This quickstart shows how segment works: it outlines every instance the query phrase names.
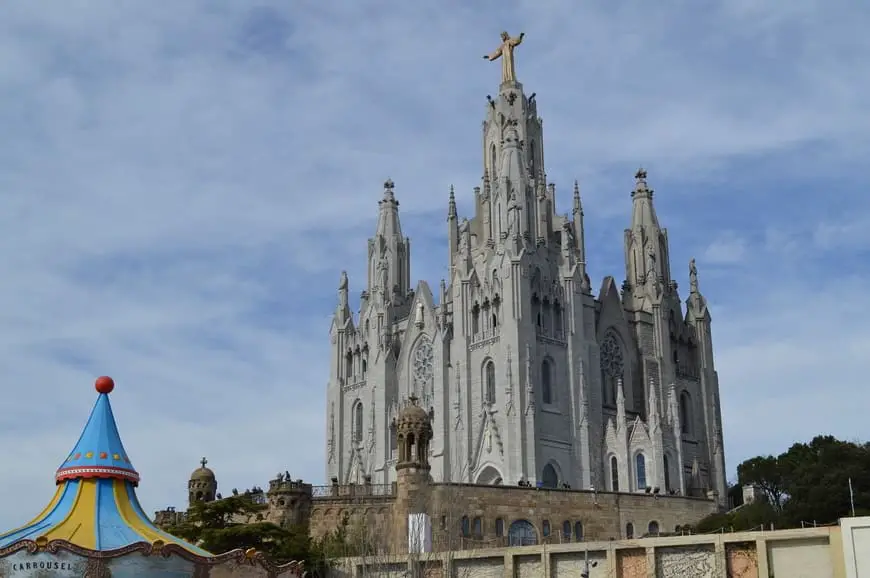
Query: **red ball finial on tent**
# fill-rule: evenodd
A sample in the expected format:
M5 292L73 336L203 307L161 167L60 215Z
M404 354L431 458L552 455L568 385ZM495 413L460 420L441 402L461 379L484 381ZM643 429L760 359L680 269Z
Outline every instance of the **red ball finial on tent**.
M107 376L102 376L96 379L95 384L96 391L101 394L108 394L112 392L115 386L114 382L112 378Z

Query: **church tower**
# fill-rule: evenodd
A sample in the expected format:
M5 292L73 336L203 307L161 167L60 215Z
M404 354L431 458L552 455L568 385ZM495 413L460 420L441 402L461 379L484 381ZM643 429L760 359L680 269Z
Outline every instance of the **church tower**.
M565 483L580 487L589 477L588 437L583 434L589 423L580 419L588 396L583 390L583 367L589 367L594 307L585 268L583 217L579 188L575 187L573 217L556 214L556 185L547 181L544 161L543 122L538 113L535 94L527 95L515 75L513 52L524 36L512 38L504 32L501 45L487 59L502 59L502 80L496 97L486 97L483 128L483 173L481 186L474 189L474 217L458 222L452 200L448 214L450 246L452 337L450 348L453 378L455 439L448 469L456 481L487 483L522 480L552 486Z

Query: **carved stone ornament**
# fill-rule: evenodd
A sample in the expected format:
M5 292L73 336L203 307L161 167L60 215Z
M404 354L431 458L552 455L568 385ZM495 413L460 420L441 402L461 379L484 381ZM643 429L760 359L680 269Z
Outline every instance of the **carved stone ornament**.
M600 349L601 367L606 376L615 378L624 376L624 359L622 349L617 337L612 333L608 333L602 343Z
M424 402L426 406L431 400L432 393L431 389L434 373L434 350L431 342L428 338L422 337L413 354L413 389L415 393L419 393Z

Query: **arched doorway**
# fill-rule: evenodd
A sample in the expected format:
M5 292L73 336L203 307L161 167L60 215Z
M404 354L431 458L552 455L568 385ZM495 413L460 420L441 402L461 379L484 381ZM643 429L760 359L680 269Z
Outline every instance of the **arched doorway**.
M542 486L545 488L557 488L559 482L558 475L555 468L552 464L548 464L543 468L542 475Z
M508 537L510 546L522 546L535 545L538 543L537 532L534 526L528 520L517 520L512 523L509 529Z
M483 485L502 485L502 477L499 471L494 466L486 466L481 470L476 479L476 484Z

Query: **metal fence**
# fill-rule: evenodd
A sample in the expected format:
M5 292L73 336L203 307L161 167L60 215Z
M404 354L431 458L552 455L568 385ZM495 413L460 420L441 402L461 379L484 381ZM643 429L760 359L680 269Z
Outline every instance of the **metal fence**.
M312 498L342 498L365 497L373 496L376 497L386 497L393 496L395 493L393 484L352 484L348 485L338 485L312 486Z

